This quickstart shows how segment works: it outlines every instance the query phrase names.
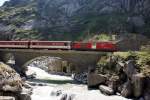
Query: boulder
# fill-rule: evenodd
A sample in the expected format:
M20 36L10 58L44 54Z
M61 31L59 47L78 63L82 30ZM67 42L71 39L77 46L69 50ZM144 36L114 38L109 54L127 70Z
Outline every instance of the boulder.
M125 83L128 79L127 75L126 74L123 70L124 69L120 70L118 74L117 74L119 77L119 84L121 84Z
M144 98L142 97L137 100L144 100Z
M75 96L74 94L70 94L70 96L69 94L67 100L73 100Z
M119 76L120 84L121 84L127 81L127 76L123 69L124 69L125 65L125 63L121 62L117 62L116 67L117 75Z
M116 69L117 73L121 72L119 71L123 69L125 64L122 62L117 62L116 67Z
M107 95L113 95L114 93L113 89L110 88L106 86L102 85L100 85L99 88L101 92Z
M51 96L59 96L63 93L62 92L61 90L56 90L51 92Z
M27 84L22 85L24 86L22 89L21 93L17 94L17 100L31 100L32 88Z
M119 86L119 81L120 81L118 76L112 76L109 80L108 86L112 89L115 91L113 92L117 92L118 84Z
M23 83L21 78L19 74L15 73L17 72L9 66L1 62L0 63L0 90L5 91L16 92L20 92L22 89L22 83Z
M3 91L6 91L17 92L21 91L19 87L17 86L4 85L2 88Z
M25 82L24 82L23 86L28 89L31 89L33 87L31 85Z
M134 60L130 60L126 62L124 67L124 71L128 77L129 78L131 79L133 74L136 74L135 61Z
M140 97L143 93L144 85L145 81L144 83L145 79L145 76L141 73L137 74L134 74L132 77L133 89L133 93L135 97Z
M87 84L88 82L88 87L96 87L100 85L100 84L104 84L106 82L107 78L105 75L98 74L94 73L88 73L88 77L87 82L88 80Z
M31 97L30 96L32 92L32 90L31 86L28 85L23 82L19 74L13 69L9 66L1 62L0 63L0 95L7 96L11 96L15 98L16 99L7 99L10 100L31 100ZM1 99L4 100L6 99Z
M31 100L31 98L30 94L26 93L21 93L19 96L19 100Z
M63 94L60 99L61 100L67 100L67 94Z
M60 100L74 100L75 95L73 94L71 94L63 93L60 98Z
M123 85L122 89L121 94L123 97L130 97L132 94L132 88L131 81L129 80Z
M150 100L150 91L149 93L145 93L144 96L144 100Z
M120 84L122 84L128 80L128 78L126 74L123 70L119 70L121 71L118 73L119 78L120 82L119 80Z
M31 75L27 75L27 79L32 79L36 78L36 73L32 73Z
M86 84L87 82L87 73L83 72L84 73L74 74L73 76L74 80L81 83Z
M146 77L145 83L144 86L144 98L145 100L149 100L150 98L150 77Z
M10 96L0 96L0 100L15 100L15 98Z
M146 84L144 86L144 98L145 100L149 100L150 96L150 77L147 77L145 82Z

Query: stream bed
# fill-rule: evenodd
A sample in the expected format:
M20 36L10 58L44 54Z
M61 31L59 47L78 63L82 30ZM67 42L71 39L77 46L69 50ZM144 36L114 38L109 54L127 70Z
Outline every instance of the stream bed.
M36 78L33 80L28 80L28 83L32 84L33 92L31 96L32 100L130 100L120 96L116 95L112 96L107 96L103 94L98 90L88 90L87 85L81 84L77 84L73 83L73 79L71 77L58 75L54 75L50 74L43 70L37 67L32 67L28 66L29 72L27 72L27 74L36 73Z

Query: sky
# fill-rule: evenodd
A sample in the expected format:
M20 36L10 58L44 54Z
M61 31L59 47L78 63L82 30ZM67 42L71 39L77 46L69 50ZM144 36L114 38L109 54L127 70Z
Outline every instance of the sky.
M10 1L8 0L0 0L0 6L2 6L5 1Z

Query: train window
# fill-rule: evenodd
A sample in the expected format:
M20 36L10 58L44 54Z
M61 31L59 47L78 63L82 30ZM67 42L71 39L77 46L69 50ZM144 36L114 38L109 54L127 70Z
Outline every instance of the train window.
M36 43L32 43L32 45L36 45Z
M18 45L18 43L14 43L14 45Z
M68 46L68 43L64 43L64 46Z

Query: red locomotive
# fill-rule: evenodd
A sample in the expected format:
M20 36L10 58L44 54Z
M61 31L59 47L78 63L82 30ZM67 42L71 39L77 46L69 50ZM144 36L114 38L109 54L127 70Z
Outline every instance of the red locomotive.
M111 42L99 42L95 43L91 42L79 42L63 41L0 41L0 48L9 48L16 49L14 48L23 49L23 48L26 49L53 49L70 50L86 50L101 51L117 51L117 48L115 44Z
M116 44L115 44L111 42L97 42L96 45L96 50L110 51L117 51L117 49Z
M76 50L92 50L92 43L88 42L84 43L86 42L73 42L71 45L71 49Z

